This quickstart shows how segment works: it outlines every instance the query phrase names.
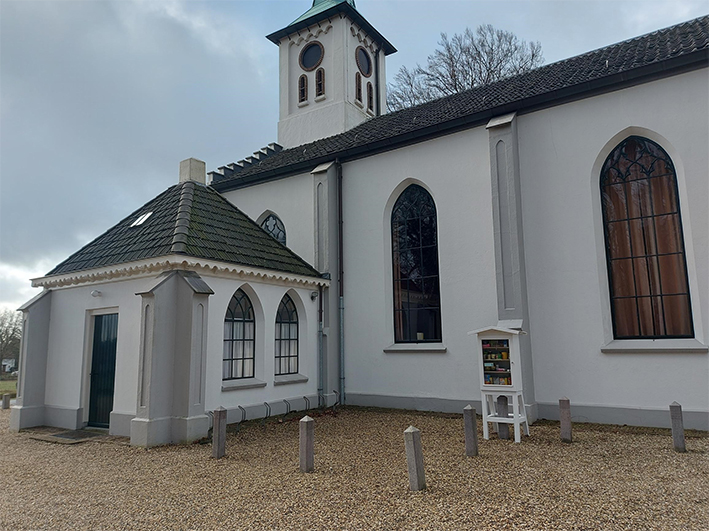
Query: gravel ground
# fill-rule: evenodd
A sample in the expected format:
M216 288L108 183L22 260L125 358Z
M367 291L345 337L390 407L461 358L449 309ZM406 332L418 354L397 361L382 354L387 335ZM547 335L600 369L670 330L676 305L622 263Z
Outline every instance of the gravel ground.
M687 432L687 454L674 453L669 430L574 424L574 444L560 443L558 423L541 422L531 426L531 435L520 444L496 439L480 440L480 457L465 458L462 416L390 410L348 409L315 417L315 473L298 473L298 419L280 423L272 420L264 427L257 421L247 423L240 432L228 434L226 459L212 460L208 444L139 449L114 440L62 445L30 439L32 432L8 433L9 411L0 411L0 444L4 450L0 466L0 530L67 529L94 530L242 530L386 530L411 529L660 530L709 529L709 433ZM423 492L409 492L402 433L411 424L421 430L428 489Z

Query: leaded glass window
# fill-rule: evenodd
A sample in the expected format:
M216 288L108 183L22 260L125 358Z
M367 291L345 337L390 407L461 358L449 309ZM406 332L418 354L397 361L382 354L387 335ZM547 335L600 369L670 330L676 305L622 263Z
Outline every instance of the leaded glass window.
M286 234L284 225L280 218L274 214L270 214L261 222L261 227L272 236L282 244L286 246Z
M619 144L610 154L602 167L600 183L614 335L616 339L694 337L676 174L672 160L662 147L647 138L631 136Z
M295 374L298 373L298 317L296 308L291 298L286 294L281 301L277 312L275 328L275 375Z
M227 309L224 325L223 380L254 378L255 330L255 324L253 307L249 297L239 288L232 298Z
M392 214L392 241L393 263L395 341L405 343L442 341L441 326L439 277L437 243L437 224L435 204L430 194L421 186L412 185L405 189L396 202Z

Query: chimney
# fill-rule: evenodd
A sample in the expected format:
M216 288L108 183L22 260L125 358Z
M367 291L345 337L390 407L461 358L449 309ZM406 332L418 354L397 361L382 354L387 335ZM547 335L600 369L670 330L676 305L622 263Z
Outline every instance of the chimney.
M194 158L190 158L180 162L179 173L179 183L193 181L202 184L206 184L206 164L202 161Z

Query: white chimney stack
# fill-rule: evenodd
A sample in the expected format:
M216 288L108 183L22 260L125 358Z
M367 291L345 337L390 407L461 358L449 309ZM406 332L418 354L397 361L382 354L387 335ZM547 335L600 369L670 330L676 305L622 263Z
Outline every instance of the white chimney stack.
M179 175L179 183L193 181L202 184L206 184L206 164L202 161L194 158L190 158L180 162Z

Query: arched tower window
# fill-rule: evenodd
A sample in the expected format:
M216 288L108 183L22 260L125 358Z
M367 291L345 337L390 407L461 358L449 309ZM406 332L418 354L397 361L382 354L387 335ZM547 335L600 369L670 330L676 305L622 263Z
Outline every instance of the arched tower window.
M281 301L276 315L275 332L275 375L295 374L298 373L298 317L296 307L289 295L286 294Z
M298 99L299 103L307 101L308 97L308 82L306 74L302 74L299 79L298 84Z
M254 378L255 330L255 323L253 307L249 297L240 288L233 296L227 309L224 325L223 370L223 380Z
M367 106L368 110L373 111L374 109L374 99L373 86L371 82L367 82Z
M272 236L282 244L286 246L286 233L284 225L280 218L274 214L270 214L261 222L261 227Z
M325 73L323 68L319 68L316 72L316 97L325 95Z
M608 156L601 170L600 184L614 336L618 339L694 337L676 174L672 160L663 148L647 138L632 136L622 141Z
M355 74L355 96L357 101L362 102L362 86L361 75L358 71Z
M436 208L432 197L423 187L414 184L405 189L395 203L392 214L392 234L395 341L403 343L429 342L442 341L437 241L437 229Z

